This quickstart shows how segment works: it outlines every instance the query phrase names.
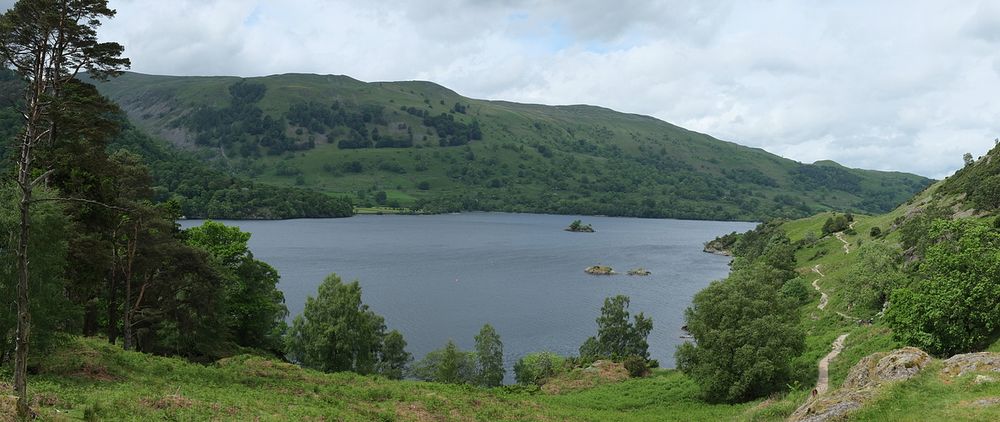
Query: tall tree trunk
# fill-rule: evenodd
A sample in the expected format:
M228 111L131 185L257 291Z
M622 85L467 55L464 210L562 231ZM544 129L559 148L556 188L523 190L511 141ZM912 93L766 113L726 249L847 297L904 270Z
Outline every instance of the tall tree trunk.
M132 347L132 322L131 320L132 308L130 303L131 299L131 280L125 280L125 295L123 307L123 327L122 325L123 342L122 346L124 350L130 350Z
M111 233L111 265L108 272L109 296L107 311L108 327L108 338L110 343L114 345L115 341L111 339L115 337L112 329L113 323L111 323L117 319L116 308L112 305L115 300L118 273L119 259L117 242L118 230L117 226ZM126 293L124 300L124 306L128 307L128 297Z
M135 311L138 309L142 299L142 292L133 306L132 301L132 284L134 264L139 239L138 239L142 220L133 223L133 232L127 243L126 254L127 261L123 273L123 277L125 285L125 296L123 306L124 313L123 318L123 349L128 350L133 348L132 318ZM144 282L142 291L144 292L146 284Z
M18 276L17 289L17 323L15 344L14 391L17 398L17 413L23 417L31 414L27 399L27 364L31 319L29 304L29 260L30 208L33 190L33 183L31 179L32 147L36 139L36 130L40 115L37 91L36 95L30 98L30 112L21 143L19 154L17 183L22 194L19 203L20 221L20 230L16 254Z
M98 308L95 297L94 297L88 292L84 307L84 317L82 334L85 336L90 337L97 335L99 330L98 323Z
M106 329L108 340L110 344L115 344L119 333L118 326L118 319L119 315L117 298L118 294L117 290L118 284L116 277L112 277L109 281L109 290L107 300L107 325Z
M27 364L31 317L29 307L29 276L28 247L30 228L30 204L32 191L27 173L28 169L24 166L19 172L18 180L22 191L22 197L19 203L20 219L20 233L17 250L18 270L17 299L17 328L15 350L14 390L18 398L17 403L18 414L24 416L30 414L27 399ZM22 154L22 161L24 156L29 154Z
M107 0L63 1L20 0L2 15L0 54L5 67L10 67L29 82L25 92L25 106L22 110L25 121L19 152L17 182L22 195L18 206L20 214L20 231L16 250L18 279L16 292L17 322L15 341L14 392L17 396L17 412L22 419L31 415L27 399L27 362L31 323L29 303L29 239L33 188L43 177L32 180L32 149L41 142L52 145L54 122L48 112L49 102L58 96L60 85L72 79L81 70L86 70L100 79L116 75L130 63L120 56L124 48L114 43L98 43L96 27L102 18L112 17L115 12L107 7Z

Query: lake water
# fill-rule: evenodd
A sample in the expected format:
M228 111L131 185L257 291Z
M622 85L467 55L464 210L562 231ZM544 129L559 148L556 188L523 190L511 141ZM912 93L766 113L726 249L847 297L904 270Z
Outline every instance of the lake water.
M360 280L365 304L385 318L388 328L401 330L408 344L408 350L418 359L452 339L463 349L472 350L474 337L485 322L494 325L503 340L509 382L513 381L511 367L518 358L529 352L546 350L565 355L576 355L585 338L596 334L596 320L605 297L621 294L631 297L630 313L643 312L652 318L654 327L649 339L651 355L665 367L674 366L673 352L682 341L683 312L697 291L728 274L728 258L702 252L703 243L721 234L752 229L752 223L493 213L416 216L359 216L343 219L311 219L272 221L221 221L251 233L250 247L256 258L272 264L281 274L280 286L292 316L300 314L306 299L329 273L338 273L345 281ZM622 275L594 277L583 272L586 267L598 264L611 266ZM573 233L562 230L576 218L593 225L597 233ZM653 273L647 277L631 277L623 274L634 267L644 267ZM198 220L181 221L183 228L201 224Z

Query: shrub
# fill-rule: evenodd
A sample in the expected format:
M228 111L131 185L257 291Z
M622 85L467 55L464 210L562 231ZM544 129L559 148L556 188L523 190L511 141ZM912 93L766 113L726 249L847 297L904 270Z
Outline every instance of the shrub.
M814 290L811 287L807 281L801 278L795 278L785 282L782 286L780 293L783 296L792 300L800 306L808 302L812 299Z
M869 235L873 238L878 238L882 233L881 229L877 226L871 228Z
M643 357L632 355L623 360L623 364L625 368L629 373L631 377L635 378L644 376L648 370L646 358L645 360Z
M526 355L517 361L514 366L515 380L520 384L525 384L542 385L548 379L562 370L565 362L565 358L550 352L537 352Z
M449 341L444 348L428 353L425 357L412 366L411 374L416 378L426 381L455 384L475 384L478 380L476 353L459 350L453 341Z

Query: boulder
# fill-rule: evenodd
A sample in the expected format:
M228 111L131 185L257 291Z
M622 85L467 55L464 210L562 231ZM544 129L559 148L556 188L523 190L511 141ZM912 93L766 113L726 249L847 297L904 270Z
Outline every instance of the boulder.
M974 380L973 383L975 385L993 383L997 381L995 377L983 375L977 375Z
M972 353L955 355L944 361L944 367L941 371L942 374L951 377L958 377L971 372L1000 372L1000 353L982 352L978 353Z
M913 347L907 347L887 353L877 353L864 358L852 368L845 380L842 388L852 388L857 389L880 385L884 383L908 379L916 375L931 361L931 357L921 350Z
M789 421L818 422L839 419L850 412L859 408L876 394L879 388L885 384L906 380L916 375L931 362L931 357L920 349L907 347L886 353L878 353L867 356L857 363L850 371L841 388L830 393L816 397L797 409L790 417Z

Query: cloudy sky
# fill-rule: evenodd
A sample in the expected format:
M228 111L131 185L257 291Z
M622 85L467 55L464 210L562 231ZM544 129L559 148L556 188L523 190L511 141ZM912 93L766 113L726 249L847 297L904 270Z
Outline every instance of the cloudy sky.
M385 0L110 0L119 15L102 28L102 37L123 43L136 71L153 74L254 76L290 72L345 74L365 81L421 79L437 82L470 97L550 104L591 104L652 116L726 140L761 148L805 163L828 158L853 167L908 171L940 179L961 166L963 152L984 155L1000 132L1000 3L965 1L697 1Z

